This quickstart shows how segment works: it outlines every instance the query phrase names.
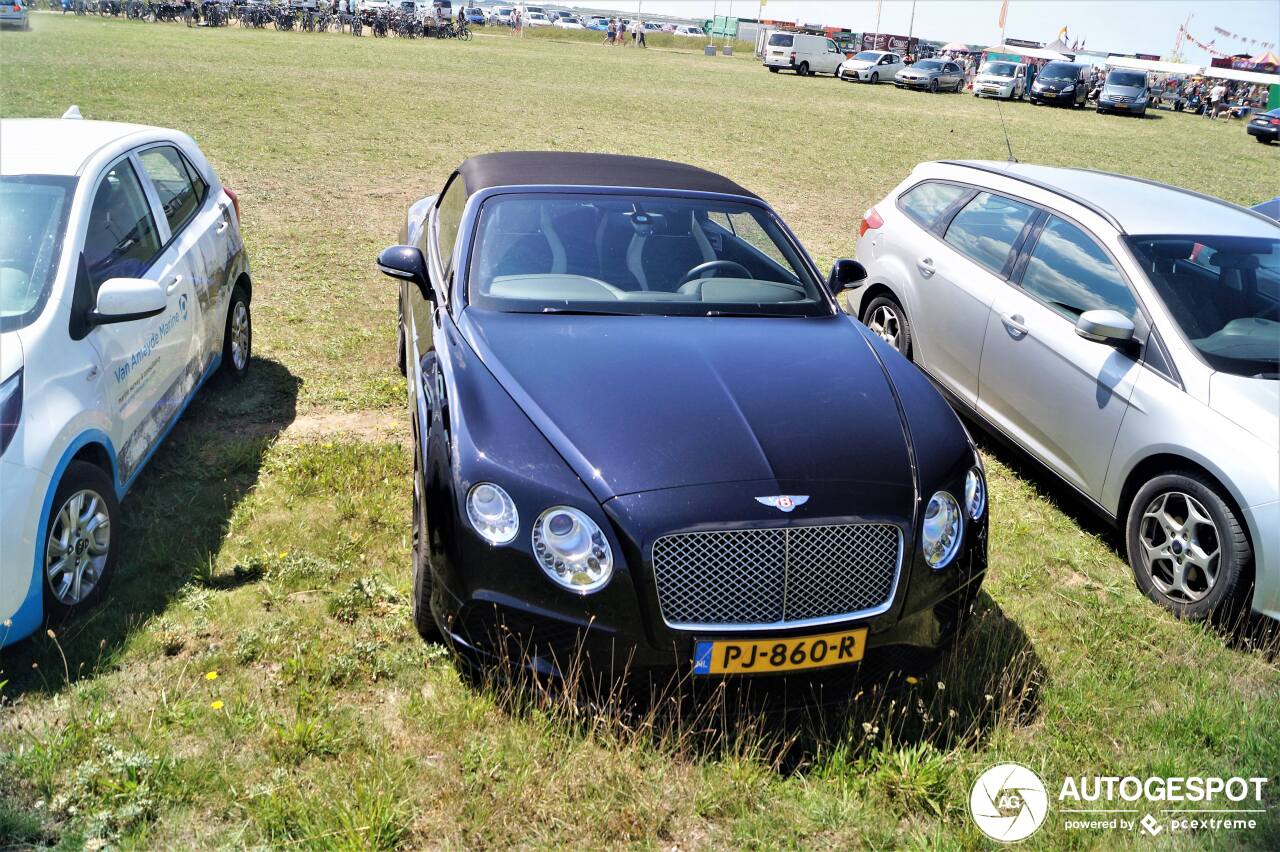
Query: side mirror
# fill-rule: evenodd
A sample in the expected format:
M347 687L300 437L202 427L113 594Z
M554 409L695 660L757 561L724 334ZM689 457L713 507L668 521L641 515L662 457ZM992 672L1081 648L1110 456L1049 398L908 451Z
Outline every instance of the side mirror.
M133 321L156 316L165 310L167 303L165 291L158 282L137 278L111 278L99 286L95 307L89 311L89 325L94 326Z
M425 299L434 301L434 293L431 288L427 273L426 262L421 250L414 246L393 245L381 251L377 259L377 266L381 272L391 277L416 284Z
M1135 330L1134 323L1127 317L1113 310L1090 310L1081 314L1076 323L1075 330L1078 335L1087 340L1113 346L1122 346L1132 341Z
M867 274L865 268L860 262L850 259L837 259L833 265L827 281L833 296L847 289L855 288L865 281Z

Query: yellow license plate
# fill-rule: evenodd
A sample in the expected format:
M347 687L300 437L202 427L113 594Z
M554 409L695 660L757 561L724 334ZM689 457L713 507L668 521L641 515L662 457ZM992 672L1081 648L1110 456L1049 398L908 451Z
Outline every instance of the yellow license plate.
M1047 92L1047 91L1042 94L1046 98L1052 98L1056 97L1056 93L1052 92Z
M794 671L854 663L862 659L865 651L867 628L811 636L762 639L720 640L703 640L695 643L693 674L752 674Z

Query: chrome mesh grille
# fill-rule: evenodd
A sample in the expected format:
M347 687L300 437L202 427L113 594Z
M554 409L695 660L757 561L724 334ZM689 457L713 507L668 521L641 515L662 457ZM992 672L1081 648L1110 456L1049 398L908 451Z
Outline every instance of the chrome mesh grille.
M653 542L652 561L662 615L667 624L674 627L704 625L775 625L854 614L887 605L897 576L901 546L901 530L892 524L846 524L764 529L682 533L662 537Z

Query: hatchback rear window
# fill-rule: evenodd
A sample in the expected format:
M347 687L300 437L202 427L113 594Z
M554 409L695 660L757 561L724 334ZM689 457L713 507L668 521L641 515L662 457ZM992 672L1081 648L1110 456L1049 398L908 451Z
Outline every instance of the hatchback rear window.
M901 208L907 215L925 228L931 228L945 210L967 192L965 188L951 184L930 182L918 185L900 197L899 204Z
M770 36L768 44L774 47L792 47L794 43L794 39L793 35L787 34L776 33Z

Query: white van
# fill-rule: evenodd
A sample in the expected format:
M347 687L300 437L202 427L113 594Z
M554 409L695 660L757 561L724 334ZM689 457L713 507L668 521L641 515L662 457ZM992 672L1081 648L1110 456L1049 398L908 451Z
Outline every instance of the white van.
M837 75L841 65L846 57L833 40L819 35L787 32L774 32L769 37L765 50L763 64L771 72L777 72L783 68L793 70L799 75L815 75L819 73Z

